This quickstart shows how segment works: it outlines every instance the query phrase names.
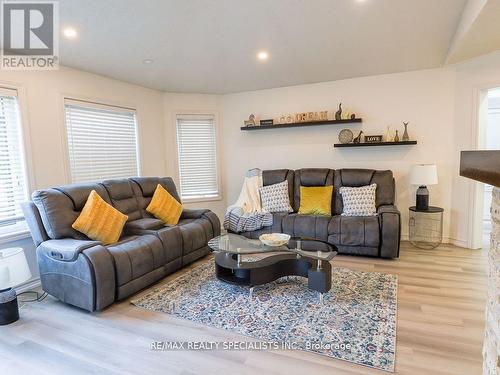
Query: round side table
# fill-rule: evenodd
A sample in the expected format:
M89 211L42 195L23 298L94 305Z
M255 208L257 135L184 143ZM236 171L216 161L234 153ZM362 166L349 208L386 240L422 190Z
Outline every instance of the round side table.
M433 206L429 206L427 210L417 210L416 206L409 207L409 239L412 244L413 245L419 248L426 249L434 249L442 242L443 220L443 208Z

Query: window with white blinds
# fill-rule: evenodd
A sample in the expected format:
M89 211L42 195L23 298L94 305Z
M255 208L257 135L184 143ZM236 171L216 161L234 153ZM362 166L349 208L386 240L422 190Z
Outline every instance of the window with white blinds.
M27 199L27 184L24 163L24 157L23 142L18 100L17 94L16 90L0 89L0 236L13 234L27 230L20 204Z
M139 175L139 170L136 115L134 110L111 106L94 104L81 101L65 99L65 110L71 179L72 182L88 182L116 178L123 178Z
M203 199L218 198L220 194L218 173L217 152L217 143L215 117L212 115L177 115L177 135L178 157L180 185L181 196L183 200L196 199Z

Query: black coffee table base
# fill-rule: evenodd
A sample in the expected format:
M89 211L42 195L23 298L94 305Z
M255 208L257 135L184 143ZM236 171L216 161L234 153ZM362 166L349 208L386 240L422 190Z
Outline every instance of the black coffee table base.
M300 276L308 278L308 287L320 293L320 300L322 301L323 293L328 292L331 288L331 264L327 261L313 259L306 257L298 257L294 254L285 254L271 255L259 260L247 262L240 262L237 254L226 253L222 252L215 255L215 263L216 277L220 280L229 283L251 287L250 291L252 294L253 287L271 282L285 276Z

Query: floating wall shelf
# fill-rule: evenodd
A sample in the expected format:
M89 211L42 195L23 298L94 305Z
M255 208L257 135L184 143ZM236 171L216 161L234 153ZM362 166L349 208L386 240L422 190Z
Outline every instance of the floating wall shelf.
M378 142L354 143L338 144L334 144L335 149L336 148L349 147L355 147L376 146L389 146L410 145L416 145L418 141L400 141L398 142Z
M356 118L354 119L337 120L317 121L310 122L290 123L278 124L270 125L266 125L243 127L239 128L242 130L247 131L270 129L286 128L297 127L306 127L322 125L330 125L341 124L354 123L358 123L362 122L362 118Z

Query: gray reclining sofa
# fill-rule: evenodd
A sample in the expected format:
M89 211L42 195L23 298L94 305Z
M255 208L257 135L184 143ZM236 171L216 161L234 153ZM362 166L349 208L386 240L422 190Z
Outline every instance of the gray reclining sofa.
M284 169L263 171L263 186L288 181L288 190L293 213L273 213L273 225L256 231L239 233L250 238L258 238L262 233L281 232L294 236L311 237L332 243L338 247L339 253L373 256L385 258L397 258L399 254L401 232L400 213L395 205L395 184L392 171L387 170L383 171L368 169L341 169L337 170L313 168L309 169L292 170ZM356 187L377 183L376 196L377 216L341 216L343 206L339 188L343 186ZM327 186L334 185L331 211L333 216L305 215L298 214L300 203L300 186Z
M23 210L37 249L37 256L43 290L62 301L89 311L101 310L116 301L125 298L170 274L187 264L209 253L208 241L220 233L220 221L214 213L205 209L184 209L178 225L167 226L144 210L150 202L157 185L161 185L180 201L175 185L171 178L145 177L104 181L100 183L73 184L34 192L32 196L33 201L23 204ZM103 246L100 242L91 240L71 227L79 215L91 190L95 190L103 199L129 217L119 243Z

